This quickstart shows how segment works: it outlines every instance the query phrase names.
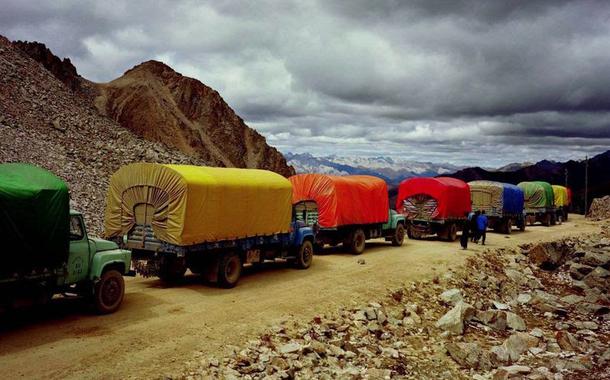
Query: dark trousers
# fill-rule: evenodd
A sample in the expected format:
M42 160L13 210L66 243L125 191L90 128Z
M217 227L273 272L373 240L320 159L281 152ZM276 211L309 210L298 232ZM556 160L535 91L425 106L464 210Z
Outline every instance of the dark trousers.
M479 237L481 238L481 242L484 246L486 239L486 230L479 230L478 232L478 236L477 241Z

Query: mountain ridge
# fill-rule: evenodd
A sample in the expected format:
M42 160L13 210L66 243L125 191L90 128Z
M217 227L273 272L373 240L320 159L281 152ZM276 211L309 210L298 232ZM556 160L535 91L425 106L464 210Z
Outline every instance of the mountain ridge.
M224 100L218 92L196 79L184 76L162 62L153 60L146 61L129 69L121 76L107 83L94 83L80 76L68 58L59 59L43 44L38 42L16 41L11 44L38 62L77 95L89 100L103 116L109 117L140 137L176 148L185 154L200 158L212 166L255 168L271 170L288 177L295 172L287 163L285 159L277 149L268 145L264 136L248 126Z

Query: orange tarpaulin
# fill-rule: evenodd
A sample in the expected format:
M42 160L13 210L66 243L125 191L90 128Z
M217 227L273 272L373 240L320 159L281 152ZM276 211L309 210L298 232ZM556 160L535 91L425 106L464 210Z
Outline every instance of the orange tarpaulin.
M387 189L387 185L384 180L376 177L363 175L339 176L319 174L301 174L288 178L293 186L293 204L303 201L316 201L318 208L318 224L325 229L345 225L381 223L387 222L388 218L389 203Z

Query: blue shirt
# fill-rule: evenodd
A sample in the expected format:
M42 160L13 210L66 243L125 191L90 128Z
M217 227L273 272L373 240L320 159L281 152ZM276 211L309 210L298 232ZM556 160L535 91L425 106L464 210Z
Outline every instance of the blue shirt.
M478 216L477 221L477 226L478 230L483 231L487 229L488 223L488 219L486 215L482 214Z

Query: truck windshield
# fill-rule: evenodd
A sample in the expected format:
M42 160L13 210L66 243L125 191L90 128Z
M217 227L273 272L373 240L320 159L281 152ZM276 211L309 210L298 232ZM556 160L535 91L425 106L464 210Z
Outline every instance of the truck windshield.
M81 240L84 236L84 235L80 218L76 216L71 216L70 221L70 240Z

